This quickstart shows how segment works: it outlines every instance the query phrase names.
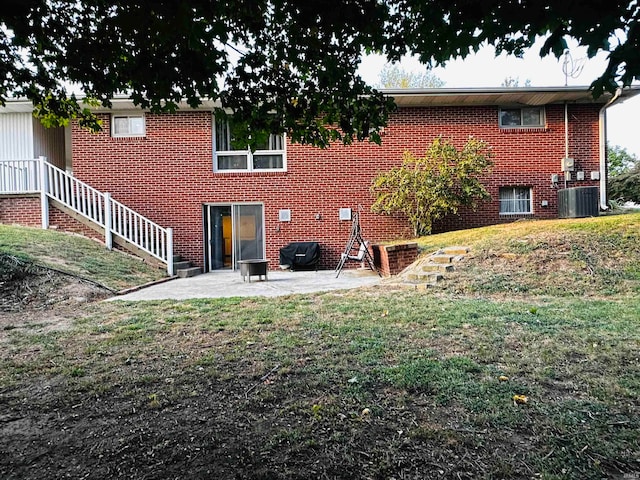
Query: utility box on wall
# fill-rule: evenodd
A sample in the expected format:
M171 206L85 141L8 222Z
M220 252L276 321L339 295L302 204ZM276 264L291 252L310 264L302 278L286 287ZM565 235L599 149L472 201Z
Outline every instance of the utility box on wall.
M561 168L563 172L570 172L574 171L575 166L575 162L573 158L570 158L566 157L561 160Z
M558 190L558 218L577 218L595 216L599 216L599 210L598 187L576 187Z

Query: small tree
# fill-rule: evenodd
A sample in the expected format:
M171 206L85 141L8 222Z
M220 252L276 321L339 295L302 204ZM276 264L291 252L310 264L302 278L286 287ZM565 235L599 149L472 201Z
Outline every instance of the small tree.
M609 198L616 200L629 201L640 203L640 163L636 163L635 166L611 178L609 182Z
M640 163L640 159L635 155L627 151L626 148L616 145L612 146L607 144L607 152L608 170L609 176L616 176L620 174L627 173Z
M442 88L446 83L436 75L426 69L422 72L414 72L406 70L398 65L390 64L386 64L379 73L379 77L378 88L399 88L403 89L414 88Z
M608 186L608 194L609 198L617 201L632 201L636 203L640 203L640 159L635 155L629 152L623 147L616 145L613 146L607 145L607 154L609 181Z
M502 87L511 88L516 88L520 87L520 81L519 77L516 77L506 76L501 85ZM526 87L530 87L531 85L531 81L530 79L526 79L523 86Z
M416 236L431 234L433 222L451 213L457 213L460 206L468 206L475 209L479 200L490 198L489 194L479 179L480 175L488 171L492 165L490 148L485 142L470 138L459 151L451 142L438 137L433 142L423 157L417 157L409 152L405 152L402 165L380 174L374 179L371 190L376 198L371 211L378 213L391 214L399 212L404 213L412 226Z

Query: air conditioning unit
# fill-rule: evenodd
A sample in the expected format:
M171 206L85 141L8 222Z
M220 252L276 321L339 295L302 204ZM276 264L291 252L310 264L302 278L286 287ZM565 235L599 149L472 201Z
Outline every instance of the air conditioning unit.
M575 162L573 158L570 158L566 157L562 159L561 164L561 168L563 172L575 171L574 170L575 166Z
M599 215L599 208L598 187L575 187L559 190L558 193L558 214L559 218L571 218L594 217Z

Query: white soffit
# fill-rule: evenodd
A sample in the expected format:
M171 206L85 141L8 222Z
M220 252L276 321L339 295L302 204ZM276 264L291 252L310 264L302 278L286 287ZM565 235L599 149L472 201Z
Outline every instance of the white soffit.
M538 106L564 102L603 105L613 97L608 91L598 99L594 99L587 86L575 87L474 88L460 89L437 88L433 89L381 89L382 93L393 98L399 107L459 106L490 105L496 106L511 105L525 105ZM4 107L0 107L0 113L10 113L33 112L32 102L23 99L8 99ZM112 100L112 108L98 107L91 108L98 112L140 110L129 97L117 97ZM616 101L619 103L640 94L640 85L636 85L623 89L621 97ZM195 110L211 111L215 108L221 107L220 101L205 100ZM178 105L180 110L185 111L192 109L186 102L182 102Z
M385 94L393 98L399 107L445 106L502 105L527 105L536 106L563 103L579 103L603 105L611 99L612 95L607 92L595 100L587 87L547 87L539 88L527 87L525 88L503 88L485 89L481 88L465 89L406 89L382 90ZM623 90L620 101L640 94L640 87L634 86Z

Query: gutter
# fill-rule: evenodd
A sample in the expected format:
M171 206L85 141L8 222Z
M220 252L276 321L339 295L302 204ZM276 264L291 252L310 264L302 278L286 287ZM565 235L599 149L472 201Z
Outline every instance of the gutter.
M607 202L607 156L606 145L607 141L606 134L606 109L612 105L622 94L622 89L618 88L613 96L599 111L599 156L600 184L599 188L600 196L600 209L604 211L609 209Z

